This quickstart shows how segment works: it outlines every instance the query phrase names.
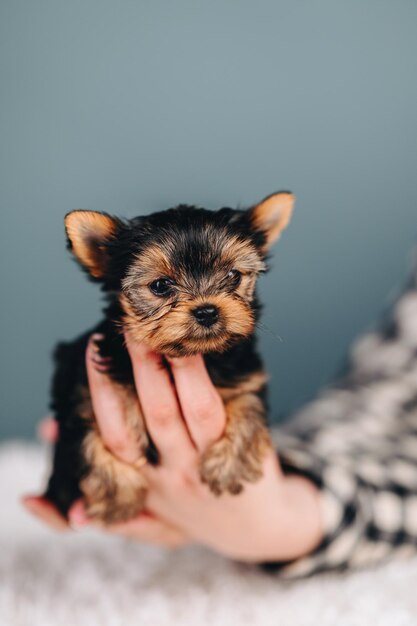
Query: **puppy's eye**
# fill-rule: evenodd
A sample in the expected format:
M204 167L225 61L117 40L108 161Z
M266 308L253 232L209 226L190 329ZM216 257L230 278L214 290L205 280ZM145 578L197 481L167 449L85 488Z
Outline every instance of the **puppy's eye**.
M234 269L230 270L227 276L229 283L230 284L234 287L236 287L240 284L241 280L241 274L238 270Z
M163 297L169 295L172 291L172 286L174 285L174 281L168 278L160 278L150 283L149 288L156 296Z

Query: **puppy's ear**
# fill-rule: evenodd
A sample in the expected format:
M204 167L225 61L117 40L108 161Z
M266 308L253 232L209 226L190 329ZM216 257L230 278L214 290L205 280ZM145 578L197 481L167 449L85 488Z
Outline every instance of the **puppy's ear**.
M278 239L282 231L286 228L290 221L295 201L294 195L289 192L282 192L275 193L267 197L258 204L249 210L251 224L254 229L262 232L265 238L264 248L268 249L273 242Z
M89 272L91 276L97 279L104 277L108 266L109 254L109 244L116 236L121 225L120 221L106 214L94 211L75 210L69 213L65 216L65 226L70 248L77 259L85 269Z

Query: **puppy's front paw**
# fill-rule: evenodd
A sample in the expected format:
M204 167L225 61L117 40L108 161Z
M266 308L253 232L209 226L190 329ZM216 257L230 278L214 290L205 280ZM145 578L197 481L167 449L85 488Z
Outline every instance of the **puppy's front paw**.
M210 489L215 495L219 495L227 491L233 494L237 494L241 492L243 488L244 474L244 469L240 460L235 457L231 442L227 438L222 438L212 446L202 457L200 467L200 476L203 483L207 484Z
M200 475L202 482L206 484L215 495L219 495L225 492L235 495L242 491L245 482L253 483L261 478L263 461L266 450L270 446L268 433L264 427L258 429L253 441L247 447L238 445L227 435L212 445L202 457L200 467Z
M253 483L260 479L262 475L263 461L267 452L271 447L270 437L264 421L264 407L259 397L251 393L247 393L233 398L225 404L226 412L226 427L223 437L215 443L203 454L200 464L200 476L203 483L207 484L213 493L217 495L226 492L237 494L241 492L245 482Z

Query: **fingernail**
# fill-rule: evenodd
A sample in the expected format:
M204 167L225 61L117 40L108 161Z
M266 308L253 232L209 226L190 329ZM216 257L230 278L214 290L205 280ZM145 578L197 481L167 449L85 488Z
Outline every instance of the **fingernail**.
M109 370L109 368L110 364L112 360L111 356L103 357L96 353L92 353L90 357L92 362L94 363L95 367L98 371L102 371L104 372Z
M100 349L98 344L104 340L104 335L100 333L95 333L91 335L90 340L91 349L96 353L100 353Z
M109 371L109 369L112 359L110 356L102 356L100 353L100 348L99 343L103 341L104 337L103 334L96 333L90 336L88 347L88 355L91 361L94 365L95 370L101 373L105 373Z

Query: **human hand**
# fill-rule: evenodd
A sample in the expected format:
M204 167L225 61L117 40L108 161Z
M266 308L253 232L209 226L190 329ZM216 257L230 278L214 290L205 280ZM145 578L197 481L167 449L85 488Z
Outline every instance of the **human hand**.
M254 484L246 484L242 494L214 496L200 480L198 468L200 455L221 436L225 426L225 412L222 400L209 377L201 355L170 360L173 383L166 369L161 364L160 357L143 346L127 342L132 362L136 387L148 430L159 452L160 462L158 466L145 465L144 469L149 485L145 512L130 521L105 527L104 531L142 541L172 547L193 543L203 544L224 555L241 560L257 562L294 559L308 553L318 545L322 536L321 519L316 488L309 480L299 476L283 476L276 455L272 450L265 459L262 478ZM106 373L97 368L91 358L91 343L87 351L87 371L95 415L103 440L112 452L127 461L133 461L137 453L132 446L123 413L112 383ZM27 508L53 526L63 528L67 523L48 502L37 497L25 498ZM79 500L71 509L69 515L70 524L79 527L93 522L87 518L82 504Z

